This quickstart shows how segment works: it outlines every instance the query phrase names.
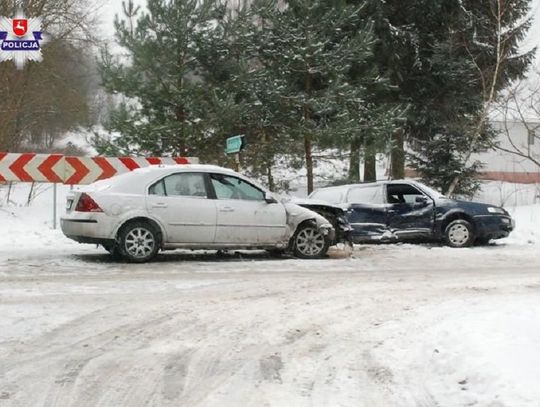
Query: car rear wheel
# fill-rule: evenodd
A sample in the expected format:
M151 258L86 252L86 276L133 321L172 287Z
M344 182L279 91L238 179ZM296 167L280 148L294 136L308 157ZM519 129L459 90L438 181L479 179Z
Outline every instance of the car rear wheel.
M462 219L458 219L449 223L445 230L445 240L447 245L458 248L463 247L468 247L473 244L475 239L473 226L467 221Z
M153 226L145 222L132 222L123 227L119 235L119 242L118 246L120 253L124 259L130 262L141 263L149 261L155 257L159 249L159 244L158 233Z
M325 255L329 246L329 242L326 236L312 223L306 223L308 224L301 225L296 232L293 238L293 252L296 257L307 259L319 258Z

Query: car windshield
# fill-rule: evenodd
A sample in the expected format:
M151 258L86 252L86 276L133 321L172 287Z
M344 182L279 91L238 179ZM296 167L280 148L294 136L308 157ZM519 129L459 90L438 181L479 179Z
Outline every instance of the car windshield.
M433 198L438 199L442 199L447 198L447 197L438 191L426 185L422 184L417 184L417 186Z

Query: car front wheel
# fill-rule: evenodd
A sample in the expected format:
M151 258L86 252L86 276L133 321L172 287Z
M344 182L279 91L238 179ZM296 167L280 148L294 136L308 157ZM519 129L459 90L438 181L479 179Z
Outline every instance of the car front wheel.
M308 224L301 225L296 232L293 238L293 252L296 257L307 259L319 258L325 255L329 246L329 242L325 235L312 223L306 223Z
M149 261L157 255L159 248L158 232L149 224L145 222L133 222L123 227L119 235L119 244L118 246L120 253L125 260L136 263L141 263Z
M458 219L449 223L445 230L445 241L447 245L458 248L463 247L467 247L471 246L474 242L474 230L472 225L467 221L462 219Z

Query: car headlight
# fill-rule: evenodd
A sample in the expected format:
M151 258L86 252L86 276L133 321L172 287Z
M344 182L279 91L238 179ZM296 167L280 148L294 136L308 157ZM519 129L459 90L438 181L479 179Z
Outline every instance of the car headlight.
M323 234L323 235L327 235L333 230L333 226L331 224L327 223L320 225L320 229Z
M505 213L504 209L497 207L488 207L487 209L489 213L500 214L505 214Z

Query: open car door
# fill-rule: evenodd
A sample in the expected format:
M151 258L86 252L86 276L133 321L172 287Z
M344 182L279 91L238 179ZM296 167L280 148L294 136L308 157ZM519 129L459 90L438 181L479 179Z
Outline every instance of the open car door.
M388 216L387 225L390 232L400 240L420 239L431 238L434 227L434 203L432 199L426 195L413 185L405 183L386 184L386 199L388 203Z

